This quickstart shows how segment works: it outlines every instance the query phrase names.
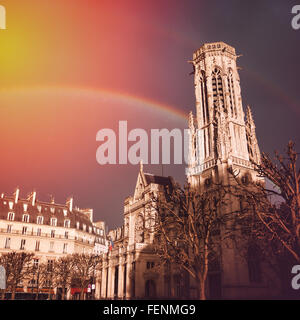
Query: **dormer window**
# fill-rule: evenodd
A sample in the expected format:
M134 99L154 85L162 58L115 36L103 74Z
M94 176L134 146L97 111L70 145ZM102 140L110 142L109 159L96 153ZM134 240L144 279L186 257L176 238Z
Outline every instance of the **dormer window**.
M83 229L84 233L86 230L86 226L87 225L83 224Z
M64 227L66 228L70 228L70 220L65 220L64 223Z
M39 206L38 204L37 209L40 213L42 208L40 205Z
M9 209L12 210L13 208L13 202L11 201L9 201Z
M43 224L43 216L38 216L37 219L37 224Z
M92 233L92 227L89 227L89 233Z
M57 219L55 218L51 218L50 221L50 225L53 226L57 226Z
M29 221L29 215L27 214L23 214L22 219L22 221L28 223Z
M67 216L67 210L65 209L63 209L64 216Z
M9 212L8 214L8 218L7 219L11 221L15 220L14 219L14 213L13 212Z
M55 209L56 208L52 207L51 206L50 211L53 215L55 211Z
M28 205L29 204L25 203L23 205L24 212L26 212L28 207Z
M76 222L76 228L79 229L80 225L80 223L78 222Z

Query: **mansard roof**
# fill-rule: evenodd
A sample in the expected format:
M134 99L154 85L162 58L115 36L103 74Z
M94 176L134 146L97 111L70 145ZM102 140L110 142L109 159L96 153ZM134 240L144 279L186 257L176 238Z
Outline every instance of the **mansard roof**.
M83 231L83 225L86 225L86 232L89 232L89 227L93 228L92 229L91 233L95 235L94 227L96 228L91 220L88 215L81 210L77 208L72 208L71 212L69 206L50 202L35 201L33 206L32 201L25 199L18 199L17 204L14 197L2 196L0 199L0 219L6 220L9 212L14 212L14 221L22 222L23 215L28 213L29 217L29 223L37 224L37 217L42 215L43 219L43 225L50 225L50 218L56 218L57 220L56 227L64 227L65 220L70 220L70 228L76 228ZM77 223L79 223L79 228L77 227Z

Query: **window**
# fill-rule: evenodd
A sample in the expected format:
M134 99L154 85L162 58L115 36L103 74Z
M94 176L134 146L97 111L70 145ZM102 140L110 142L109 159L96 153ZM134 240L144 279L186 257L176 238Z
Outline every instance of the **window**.
M34 258L33 263L34 268L38 268L39 264L39 259L35 259Z
M38 228L37 231L37 236L41 236L41 228Z
M40 241L38 240L37 239L35 247L35 251L39 251L40 245Z
M89 227L89 233L92 233L92 227Z
M50 225L52 226L56 226L57 224L57 219L55 218L51 218L50 221Z
M83 229L84 233L86 230L86 226L87 225L83 224Z
M26 212L28 207L28 205L29 204L25 203L23 205L24 212Z
M15 220L14 219L14 213L13 212L9 212L8 214L8 218L7 219L11 221Z
M37 224L43 224L43 216L38 216L37 219Z
M10 246L11 238L6 238L5 244L5 248L8 249L10 249Z
M76 228L79 229L80 225L80 223L78 222L76 222Z
M54 238L55 236L55 230L51 230L51 238Z
M23 226L22 230L22 234L25 235L27 232L27 227L25 227Z
M54 251L54 243L52 240L50 243L49 251L52 252Z
M213 97L213 102L215 107L222 106L224 106L224 101L223 84L222 80L221 73L220 69L216 68L215 68L212 74L212 79Z
M144 220L142 216L140 214L137 219L135 225L135 241L138 243L143 243L144 241Z
M47 263L47 271L52 271L53 269L54 261L52 260L48 260Z
M23 214L22 219L22 221L28 223L29 221L29 215L27 214Z
M20 250L24 250L26 241L25 239L21 239L21 241Z
M65 233L65 238L68 239L68 236L69 234L67 230Z
M12 225L7 225L7 233L11 233L12 229Z
M67 249L68 245L67 243L64 243L63 249L63 253L67 253Z
M207 85L205 73L203 70L201 73L200 81L201 97L202 108L203 120L204 124L208 123L209 119L208 104Z
M147 266L146 264L147 268L147 269L151 269L154 268L155 264L155 263L151 261L147 261Z
M227 79L228 87L229 97L230 107L231 115L235 117L237 117L237 112L235 100L235 92L234 87L233 74L231 69L230 68L229 73Z
M64 223L64 227L66 228L70 228L70 220L65 220Z

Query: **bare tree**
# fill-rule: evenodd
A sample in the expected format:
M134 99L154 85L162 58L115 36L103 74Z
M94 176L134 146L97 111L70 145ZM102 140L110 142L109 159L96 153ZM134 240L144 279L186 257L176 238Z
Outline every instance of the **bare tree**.
M250 182L247 187L243 186L237 174L235 177L236 183L234 192L240 196L241 200L250 211L255 214L255 218L250 215L246 215L244 209L243 218L252 219L252 233L256 234L256 237L261 238L268 243L273 243L278 242L283 249L297 262L300 263L300 169L297 170L297 154L294 147L294 143L290 141L287 147L286 154L282 155L275 151L275 158L272 160L268 154L262 153L261 164L255 164L255 169L260 177L263 177L270 181L273 187L269 188L264 184Z
M210 186L209 190L200 191L198 187L193 188L187 183L183 189L177 184L163 195L154 195L152 201L156 213L154 225L155 239L155 249L162 262L166 262L175 265L186 271L195 279L199 286L200 290L200 299L206 299L206 282L210 265L218 263L220 251L220 244L223 237L227 237L228 231L226 231L228 226L230 213L225 210L219 211L226 205L226 189L219 185Z
M46 263L39 263L37 264L33 263L30 269L30 271L28 275L29 284L31 285L32 291L33 292L35 292L35 300L39 300L39 294L42 288L46 286L47 286L48 271L48 267Z
M65 296L66 292L71 286L73 270L73 256L69 255L68 256L62 257L55 261L54 265L55 279L55 284L56 288L61 287L62 291L62 300L65 300Z
M32 253L22 252L17 252L13 251L11 252L2 254L0 258L0 264L2 264L6 270L7 283L7 287L11 290L11 299L14 300L17 286L25 279L27 278L30 273L31 267L31 262L34 255Z
M84 290L92 280L95 276L98 268L97 268L101 261L101 259L99 256L91 254L81 254L75 253L77 254L73 254L72 260L73 276L73 282L74 282L79 285L81 291L80 292L80 299L84 301Z

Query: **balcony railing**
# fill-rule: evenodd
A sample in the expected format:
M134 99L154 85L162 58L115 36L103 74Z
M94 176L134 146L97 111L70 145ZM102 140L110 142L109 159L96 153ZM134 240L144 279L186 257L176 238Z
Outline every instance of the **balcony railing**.
M73 237L67 236L69 237L65 237L64 235L55 234L54 237L50 233L30 232L25 233L27 234L22 233L22 230L12 230L8 231L7 229L0 229L0 233L4 234L15 235L20 235L24 237L28 237L29 236L53 239L60 239L71 240L79 242L88 244L92 246L94 246L95 243L99 243L95 241L93 241L85 240L85 239L77 237L78 236Z

